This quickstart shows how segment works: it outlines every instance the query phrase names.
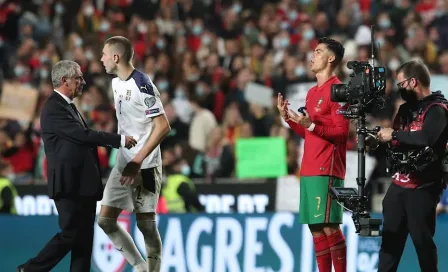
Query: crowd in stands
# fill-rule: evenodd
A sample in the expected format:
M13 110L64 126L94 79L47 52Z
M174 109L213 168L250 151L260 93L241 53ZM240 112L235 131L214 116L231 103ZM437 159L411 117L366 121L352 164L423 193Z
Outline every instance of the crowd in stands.
M287 144L288 174L299 174L300 138L282 124L276 109L276 96L278 92L286 96L300 84L316 81L307 64L319 38L326 36L340 41L345 46L345 57L336 74L346 83L351 72L346 66L348 60L367 60L371 55L371 24L376 24L377 60L388 69L386 109L374 109L369 125L389 125L397 108L402 102L396 91L394 72L402 62L415 58L423 60L430 68L432 74L448 74L448 1L444 0L269 0L243 1L221 0L160 0L83 0L79 1L51 0L7 1L0 3L0 72L3 82L13 82L32 87L39 94L34 119L29 123L4 118L0 120L0 146L2 162L10 165L10 174L15 184L28 184L45 182L45 157L40 138L39 119L40 109L53 90L51 82L51 68L58 60L67 59L79 62L87 84L83 94L75 103L90 127L100 131L116 132L117 127L110 86L111 76L106 74L100 61L103 42L110 36L123 35L134 43L134 66L147 74L158 88L172 131L162 144L163 162L166 171L179 171L187 176L205 178L208 183L215 179L233 177L235 172L235 141L240 138L263 137L285 137ZM251 81L273 89L272 107L267 107L247 102L244 89ZM105 178L114 162L115 150L99 147L98 151ZM356 148L356 136L353 123L348 149ZM382 159L378 157L378 166L373 175L385 176Z

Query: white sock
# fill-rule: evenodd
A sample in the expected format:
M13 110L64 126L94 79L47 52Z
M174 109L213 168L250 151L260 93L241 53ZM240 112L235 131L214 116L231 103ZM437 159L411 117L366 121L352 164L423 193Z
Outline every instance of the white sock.
M146 250L147 250L147 260L149 272L160 272L161 267L162 251L162 244L155 220L138 220L137 225L144 237Z
M117 219L111 218L102 217L98 217L98 224L104 231L108 236L118 251L120 251L130 265L131 264L138 272L147 272L146 263L142 256L138 250L132 238L128 232L124 230L121 226L117 224Z

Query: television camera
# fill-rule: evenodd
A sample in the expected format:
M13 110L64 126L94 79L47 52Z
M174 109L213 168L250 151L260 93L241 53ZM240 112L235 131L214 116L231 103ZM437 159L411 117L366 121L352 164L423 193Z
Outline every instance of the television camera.
M372 24L371 29L371 42L372 49L371 64L367 61L349 61L346 66L353 71L347 84L333 84L331 90L331 101L345 104L339 112L349 119L357 119L357 130L358 142L357 146L358 162L358 176L356 180L359 188L332 187L330 191L332 198L336 200L344 206L344 208L352 212L352 218L357 232L361 236L381 236L380 227L382 223L381 219L372 219L368 211L368 197L365 192L365 152L366 144L365 140L368 135L375 137L380 128L370 129L366 128L366 113L371 113L373 106L384 107L385 101L386 73L385 67L375 67L374 62L375 58L374 53L374 27Z

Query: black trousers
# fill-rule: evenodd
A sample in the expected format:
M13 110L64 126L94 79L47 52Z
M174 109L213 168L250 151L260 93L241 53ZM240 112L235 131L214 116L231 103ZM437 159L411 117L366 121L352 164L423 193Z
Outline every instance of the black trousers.
M436 223L436 206L440 198L441 190L437 188L407 189L391 184L383 200L383 228L382 241L379 258L378 272L386 272L397 271L398 267L404 248L409 233L417 253L420 266L422 272L438 272L438 262L437 249L433 239Z
M94 230L94 225L96 210L96 200L91 198L78 198L76 199L65 199L55 200L55 204L59 214L59 225L62 231L57 233L36 256L25 263L23 267L26 272L45 272L49 271L53 268L71 251L71 257L70 272L90 272Z

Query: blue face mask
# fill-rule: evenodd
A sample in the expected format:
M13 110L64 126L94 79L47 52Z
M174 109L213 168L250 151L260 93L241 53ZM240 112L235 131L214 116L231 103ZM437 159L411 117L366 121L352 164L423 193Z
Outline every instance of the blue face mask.
M289 38L281 38L279 42L279 44L281 48L285 48L289 46Z
M208 46L211 42L211 38L208 36L203 36L202 41L202 43L206 46Z
M18 77L23 75L25 71L25 69L21 66L17 66L14 68L14 72L17 77L18 75Z
M81 110L84 112L89 112L93 110L93 106L86 104L82 104L81 106Z
M305 75L306 72L304 67L302 66L298 66L297 68L296 66L295 72L296 76L300 77L304 75Z
M185 94L183 89L181 88L177 88L175 91L175 97L179 99L183 99L185 98Z
M379 21L379 25L382 29L386 29L390 27L391 25L391 24L390 20L385 18L386 19L382 19Z
M299 0L298 2L301 4L308 4L313 0Z
M40 72L40 77L44 79L48 78L49 74L48 70L44 69L41 69Z
M307 29L303 34L303 38L308 41L312 40L314 38L314 34L315 35L313 30L311 29Z
M232 10L237 14L239 14L241 12L242 8L240 4L236 4L232 6Z
M297 19L298 15L296 11L290 11L288 14L288 18L293 21Z
M183 165L181 168L181 174L185 176L189 176L191 172L191 170L189 166L187 165Z
M196 95L201 96L203 96L205 92L204 88L201 86L197 86L195 92L196 90Z
M409 29L407 32L408 37L410 38L414 38L415 34L415 30L413 29Z
M159 90L160 89L162 91L166 91L168 89L169 85L170 84L166 81L160 81L157 86Z
M260 37L259 40L258 40L261 45L266 46L268 42L266 38L262 37Z
M280 24L280 28L283 30L287 30L290 26L291 25L287 22L283 22Z
M165 41L160 39L160 40L157 41L156 46L160 49L164 49L165 47Z
M199 36L202 32L202 26L198 25L196 25L192 28L192 32L195 36Z

